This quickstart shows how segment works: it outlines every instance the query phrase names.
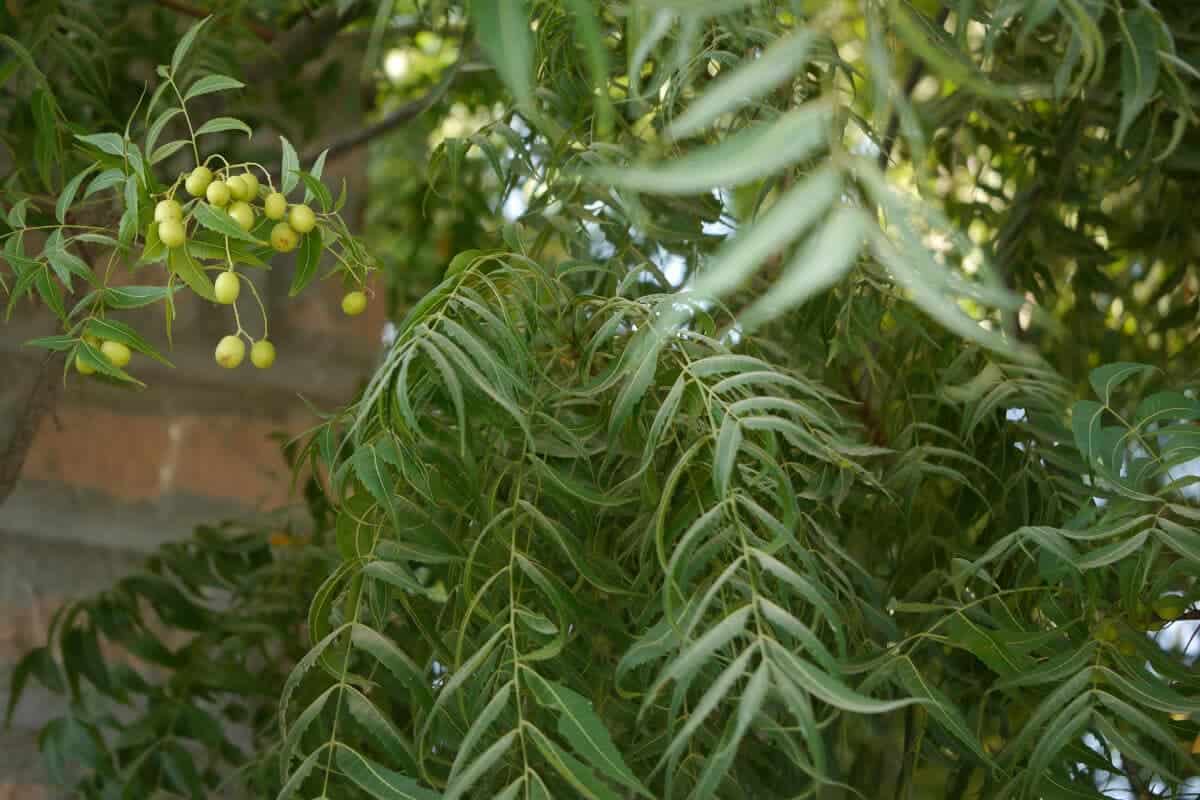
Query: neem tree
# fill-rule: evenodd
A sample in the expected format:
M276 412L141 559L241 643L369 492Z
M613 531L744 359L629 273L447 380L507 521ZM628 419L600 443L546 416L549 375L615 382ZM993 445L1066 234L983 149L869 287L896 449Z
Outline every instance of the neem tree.
M31 344L67 351L90 379L125 379L129 350L158 355L119 313L185 290L233 304L243 270L300 245L294 288L311 280L323 251L347 284L346 313L362 310L361 280L376 263L340 220L318 162L305 170L286 141L278 171L222 149L243 121L189 115L188 100L241 87L207 66L291 23L286 40L307 58L347 36L366 54L429 55L421 36L453 40L458 57L429 67L430 91L348 138L356 144L417 118L441 124L430 154L425 134L380 147L374 233L398 332L362 396L294 443L288 455L328 479L309 486L313 533L273 547L264 531L205 528L102 596L59 612L50 643L21 662L14 693L32 677L72 698L71 714L46 726L41 743L56 771L75 761L80 795L382 798L1185 797L1200 704L1190 629L1200 558L1195 460L1200 454L1200 402L1192 388L1197 291L1194 183L1200 148L1192 102L1200 77L1200 5L1162 0L960 0L944 3L691 0L333 3L292 18L275 3L231 3L177 41L173 12L206 12L173 0L139 28L167 63L139 103L122 26L104 27L111 10L7 7L18 36L2 38L10 162L4 282L14 302L33 295L63 320L63 335ZM458 213L436 286L410 304L396 288L412 267L397 256L420 225ZM75 201L112 194L112 222L73 228ZM99 641L115 642L159 670L138 671L100 657ZM215 353L224 366L241 362L248 335L242 325ZM162 280L130 289L107 278L132 267ZM265 329L250 353L258 367L272 362ZM488 105L504 102L467 125L457 104ZM72 55L87 47L104 60L88 66Z

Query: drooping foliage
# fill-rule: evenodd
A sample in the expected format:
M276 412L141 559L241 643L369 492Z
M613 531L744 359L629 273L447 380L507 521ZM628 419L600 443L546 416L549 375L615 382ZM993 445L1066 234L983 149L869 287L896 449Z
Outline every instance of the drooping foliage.
M316 468L333 511L285 568L306 603L303 655L268 636L277 703L252 752L226 756L223 742L176 730L210 755L211 771L195 767L185 748L70 744L136 735L79 705L45 734L48 752L90 755L82 791L97 798L147 779L180 794L203 797L244 763L253 796L414 798L1019 797L1190 796L1200 703L1190 634L1200 557L1195 463L1200 451L1194 357L1197 285L1191 203L1200 12L1189 3L960 0L937 7L895 2L491 2L419 4L410 19L344 2L333 11L382 53L418 28L462 40L432 91L485 110L472 130L450 104L436 137L407 140L428 192L396 191L460 237L434 286L409 305L395 252L381 254L398 309L395 332L362 396L298 440L296 458ZM23 669L48 684L122 701L136 676L99 669L74 642L104 637L134 649L97 611L57 629L56 648L35 651ZM251 591L232 598L233 617L268 621L275 607ZM402 248L388 208L368 238ZM378 174L395 176L405 148L380 146ZM258 9L238 7L229 24L261 21ZM237 585L254 586L262 566L252 559ZM27 189L32 173L14 169L12 185ZM210 699L193 689L181 708Z

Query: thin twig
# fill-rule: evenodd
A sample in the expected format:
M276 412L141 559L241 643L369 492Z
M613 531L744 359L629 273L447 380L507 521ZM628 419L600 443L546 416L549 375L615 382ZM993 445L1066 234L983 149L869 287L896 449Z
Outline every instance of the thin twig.
M63 355L52 351L43 359L32 387L26 397L23 405L15 416L16 423L7 446L0 456L0 505L4 502L14 490L38 429L43 418L56 405L62 385L61 372Z
M892 150L898 137L900 121L898 109L893 109L880 148L878 159L878 165L880 169L886 169L890 161ZM923 74L925 66L924 60L918 56L911 65L902 89L902 98L906 100L915 88ZM936 28L943 28L950 12L949 7L943 6L939 11L935 19Z
M304 162L311 162L324 150L328 150L327 159L334 159L363 145L371 140L392 130L412 120L438 102L447 92L461 73L462 58L450 67L440 81L423 96L399 107L368 126L357 130L326 144L314 148L304 156Z

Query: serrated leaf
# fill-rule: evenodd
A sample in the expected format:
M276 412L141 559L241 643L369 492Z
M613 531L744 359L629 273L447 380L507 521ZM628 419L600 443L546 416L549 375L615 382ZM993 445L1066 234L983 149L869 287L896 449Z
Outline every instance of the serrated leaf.
M653 797L631 770L613 741L609 732L589 701L569 688L543 678L532 670L527 669L522 673L537 701L545 707L558 712L558 732L586 762L617 782L646 797Z
M506 707L511 696L514 682L510 680L493 693L492 698L473 720L470 727L458 746L447 783L452 784L465 766L476 745Z
M192 257L185 246L168 250L168 265L172 274L176 275L194 292L203 298L210 301L215 302L216 298L212 281Z
M182 109L178 107L174 107L166 110L156 118L149 128L145 140L145 151L151 154L151 163L155 163L153 155L158 139L167 123L176 116L182 113Z
M296 267L288 296L295 296L305 289L315 276L322 251L322 237L319 227L302 236L300 243L296 260Z
M1151 365L1125 362L1116 362L1095 368L1089 374L1089 382L1097 396L1103 404L1107 405L1111 404L1113 391L1125 382L1134 377L1153 373L1158 370Z
M209 20L211 15L202 19L191 26L180 39L173 51L170 66L170 71L172 75L177 74L182 63L198 34Z
M265 244L240 227L227 212L214 207L205 202L197 202L193 209L192 217L202 226L216 233L229 238L261 245Z
M692 151L675 160L659 163L648 163L626 167L593 167L584 174L592 181L654 194L681 195L706 193L715 187L738 185L775 173L816 153L826 145L831 111L827 103L814 101L772 120L736 133L717 144Z
M497 73L513 94L519 104L533 105L533 52L534 44L530 24L532 18L526 0L472 0L471 15L480 45L496 69Z
M217 74L205 76L196 81L186 92L184 99L190 100L196 97L215 92L244 88L245 84L240 81L228 76Z
M67 210L69 209L83 180L97 168L98 164L93 163L75 175L64 187L58 198L55 209L55 215L58 222L64 223Z
M125 174L122 170L113 168L106 170L97 175L90 183L84 194L84 200L96 193L125 182Z
M1132 11L1119 10L1117 17L1122 41L1120 82L1121 88L1121 108L1117 134L1117 146L1121 145L1130 127L1153 97L1157 85L1159 67L1157 27L1154 18L1155 12L1144 8L1139 8Z
M190 144L189 140L174 140L157 147L150 156L150 163L153 165L173 155L181 149Z
M76 135L76 139L85 143L107 154L124 157L126 153L126 142L120 134L114 133L100 133L87 135Z
M38 338L26 341L23 346L34 347L39 347L54 351L64 351L72 349L78 341L77 337L68 334L58 335Z
M179 289L179 287L126 285L128 286L107 287L104 291L104 304L110 308L125 309L144 307L160 301Z
M205 122L200 128L196 129L195 134L197 136L230 131L234 131L245 133L248 137L252 136L252 130L246 123L238 119L230 117L216 117Z
M447 785L445 793L441 796L443 800L456 800L462 796L490 769L498 762L511 747L518 734L513 730L501 737L483 752L465 769L460 772L456 778Z
M370 760L343 744L337 743L337 767L361 789L377 800L441 800L443 795L420 786L416 781L400 773L388 769Z
M538 749L555 769L571 786L575 791L575 796L595 800L620 800L620 797L597 779L592 771L573 757L564 749L534 726L530 725L526 729Z
M712 87L708 88L677 117L666 129L666 136L675 139L685 138L699 132L725 114L740 109L757 97L767 94L793 78L808 60L816 37L812 30L801 29L772 43L756 57L745 60L743 64L727 75L723 75Z
M92 318L87 320L85 327L86 333L104 340L109 340L122 343L134 350L150 357L168 366L172 365L150 343L145 340L132 328L126 324L116 320Z
M299 182L299 159L295 149L285 137L280 136L281 148L281 168L280 172L281 192L286 195L290 193Z

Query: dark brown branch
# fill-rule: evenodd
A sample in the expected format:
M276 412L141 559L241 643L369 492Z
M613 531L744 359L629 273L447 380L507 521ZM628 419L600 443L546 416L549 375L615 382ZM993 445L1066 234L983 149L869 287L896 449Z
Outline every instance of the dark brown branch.
M339 14L335 5L331 4L275 37L269 52L264 58L248 67L245 72L245 81L252 84L268 82L297 70L303 65L316 58L345 27L359 18L367 4L361 0L350 5L343 13Z
M195 6L185 0L157 0L159 5L177 12L183 15L201 19L208 16L211 12L207 9ZM251 20L243 20L243 24L263 42L270 43L276 37L276 33L273 29Z
M880 169L886 169L891 159L891 153L899 134L900 119L898 110L893 108L880 148L878 159L878 165ZM925 64L923 58L917 57L911 65L902 89L902 98L907 99L912 93L924 72ZM935 25L939 28L943 28L950 12L949 7L943 6L939 11L935 19Z
M62 353L48 353L38 368L38 373L23 405L15 416L16 422L8 445L0 455L0 505L10 496L16 485L37 431L43 418L56 405L62 385L61 369L63 361Z
M323 145L314 148L302 158L305 163L310 163L324 150L328 150L327 159L334 159L363 145L371 140L392 130L412 120L438 102L447 92L461 73L462 58L448 69L442 79L423 96L401 106L369 125Z

